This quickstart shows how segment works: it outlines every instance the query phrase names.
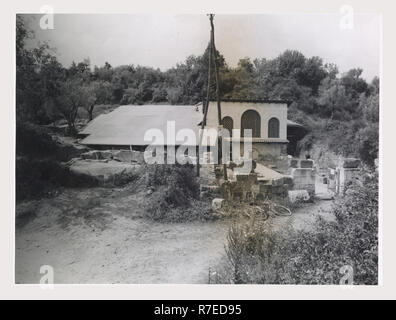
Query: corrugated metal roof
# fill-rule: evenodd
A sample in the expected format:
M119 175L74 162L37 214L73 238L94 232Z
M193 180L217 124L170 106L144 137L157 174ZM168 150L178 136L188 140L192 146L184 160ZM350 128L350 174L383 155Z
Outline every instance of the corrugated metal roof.
M202 119L202 108L197 106L159 105L124 105L107 114L102 114L91 121L80 133L89 135L79 143L89 145L147 145L151 143L144 140L144 136L147 130L154 128L161 130L164 134L165 141L166 141L167 125L167 121L175 121L175 133L184 128L192 129L198 137L199 128L198 124Z

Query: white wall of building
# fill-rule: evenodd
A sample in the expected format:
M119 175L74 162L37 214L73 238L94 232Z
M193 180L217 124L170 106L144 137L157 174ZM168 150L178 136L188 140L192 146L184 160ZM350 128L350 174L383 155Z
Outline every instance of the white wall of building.
M261 139L267 139L275 141L287 139L287 103L266 103L244 102L226 102L222 101L221 106L222 118L229 115L233 120L234 129L241 129L241 118L243 113L248 110L255 110L260 114L261 120ZM207 117L207 127L218 127L217 101L210 101ZM280 133L279 138L268 138L268 121L273 117L279 118L280 126Z

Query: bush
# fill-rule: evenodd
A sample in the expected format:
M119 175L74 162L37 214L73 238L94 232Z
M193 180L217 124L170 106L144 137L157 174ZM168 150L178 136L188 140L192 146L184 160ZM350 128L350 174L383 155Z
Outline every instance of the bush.
M360 158L367 164L373 167L375 159L378 158L379 142L379 130L378 123L369 124L358 132L358 150Z
M344 197L337 200L334 207L335 221L331 222L318 219L314 231L301 231L289 230L282 233L273 233L269 223L263 222L256 218L247 224L234 224L229 231L226 251L227 255L227 260L217 273L216 282L221 283L291 284L338 284L341 277L340 268L346 265L353 267L354 276L353 280L354 284L360 284L373 285L378 283L378 179L375 175L368 178L364 186L353 185L348 188Z
M32 199L51 194L56 188L63 187L84 187L95 186L98 184L95 179L84 175L78 175L70 171L66 166L62 165L55 161L49 159L41 160L35 160L24 158L19 158L16 162L16 200L19 201L27 199Z
M70 144L61 144L52 139L50 134L50 130L44 127L27 122L17 122L16 131L16 156L28 157L34 159L49 159L61 161L68 161L72 158L76 157L83 153L84 149L76 147Z
M160 165L156 165L148 166L145 171L146 173L141 179L141 183L145 186L146 190L150 190L153 192L148 196L150 197L147 209L147 213L149 217L155 220L174 221L191 220L199 218L209 218L210 214L210 207L206 204L202 203L198 201L199 195L199 184L192 165L181 165L177 164L173 165L164 164Z
M21 155L33 157L38 157L42 158L49 157L56 155L58 150L58 144L53 140L49 134L49 131L42 127L26 122L21 123L17 121L16 132L16 154Z

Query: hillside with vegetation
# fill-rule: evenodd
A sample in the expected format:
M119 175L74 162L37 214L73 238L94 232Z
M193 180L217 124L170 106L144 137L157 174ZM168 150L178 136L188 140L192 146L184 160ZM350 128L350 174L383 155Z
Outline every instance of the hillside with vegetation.
M379 94L379 79L376 77L369 83L362 76L363 69L352 69L340 75L336 64L324 63L320 57L306 57L296 50L287 50L274 59L259 59L241 58L235 68L229 66L219 51L218 63L221 83L220 90L222 99L282 99L292 101L288 115L289 119L299 122L310 131L300 144L300 150L307 151L320 145L319 156L323 149L345 156L356 156L372 166L378 152ZM73 62L68 68L62 65L48 44L44 44L32 49L26 49L25 40L34 37L21 16L17 16L16 63L17 121L46 124L62 119L68 124L68 134L74 135L77 131L75 125L78 118L92 119L99 105L142 104L193 104L201 102L206 95L208 66L208 49L200 56L188 56L185 61L166 71L132 64L128 65L112 66L107 62L102 66L91 66L88 58L81 62Z

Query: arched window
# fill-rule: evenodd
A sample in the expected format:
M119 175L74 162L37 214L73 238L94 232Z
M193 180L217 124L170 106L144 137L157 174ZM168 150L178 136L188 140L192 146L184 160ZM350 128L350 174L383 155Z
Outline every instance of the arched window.
M244 112L241 118L241 135L243 138L244 134L244 129L251 129L252 131L252 137L260 137L261 135L261 119L259 113L253 110L249 110Z
M227 116L225 116L222 120L222 124L224 128L228 130L230 134L230 138L232 135L233 123L233 119L231 117Z
M271 118L268 123L268 138L279 138L280 124L278 119L276 118Z

